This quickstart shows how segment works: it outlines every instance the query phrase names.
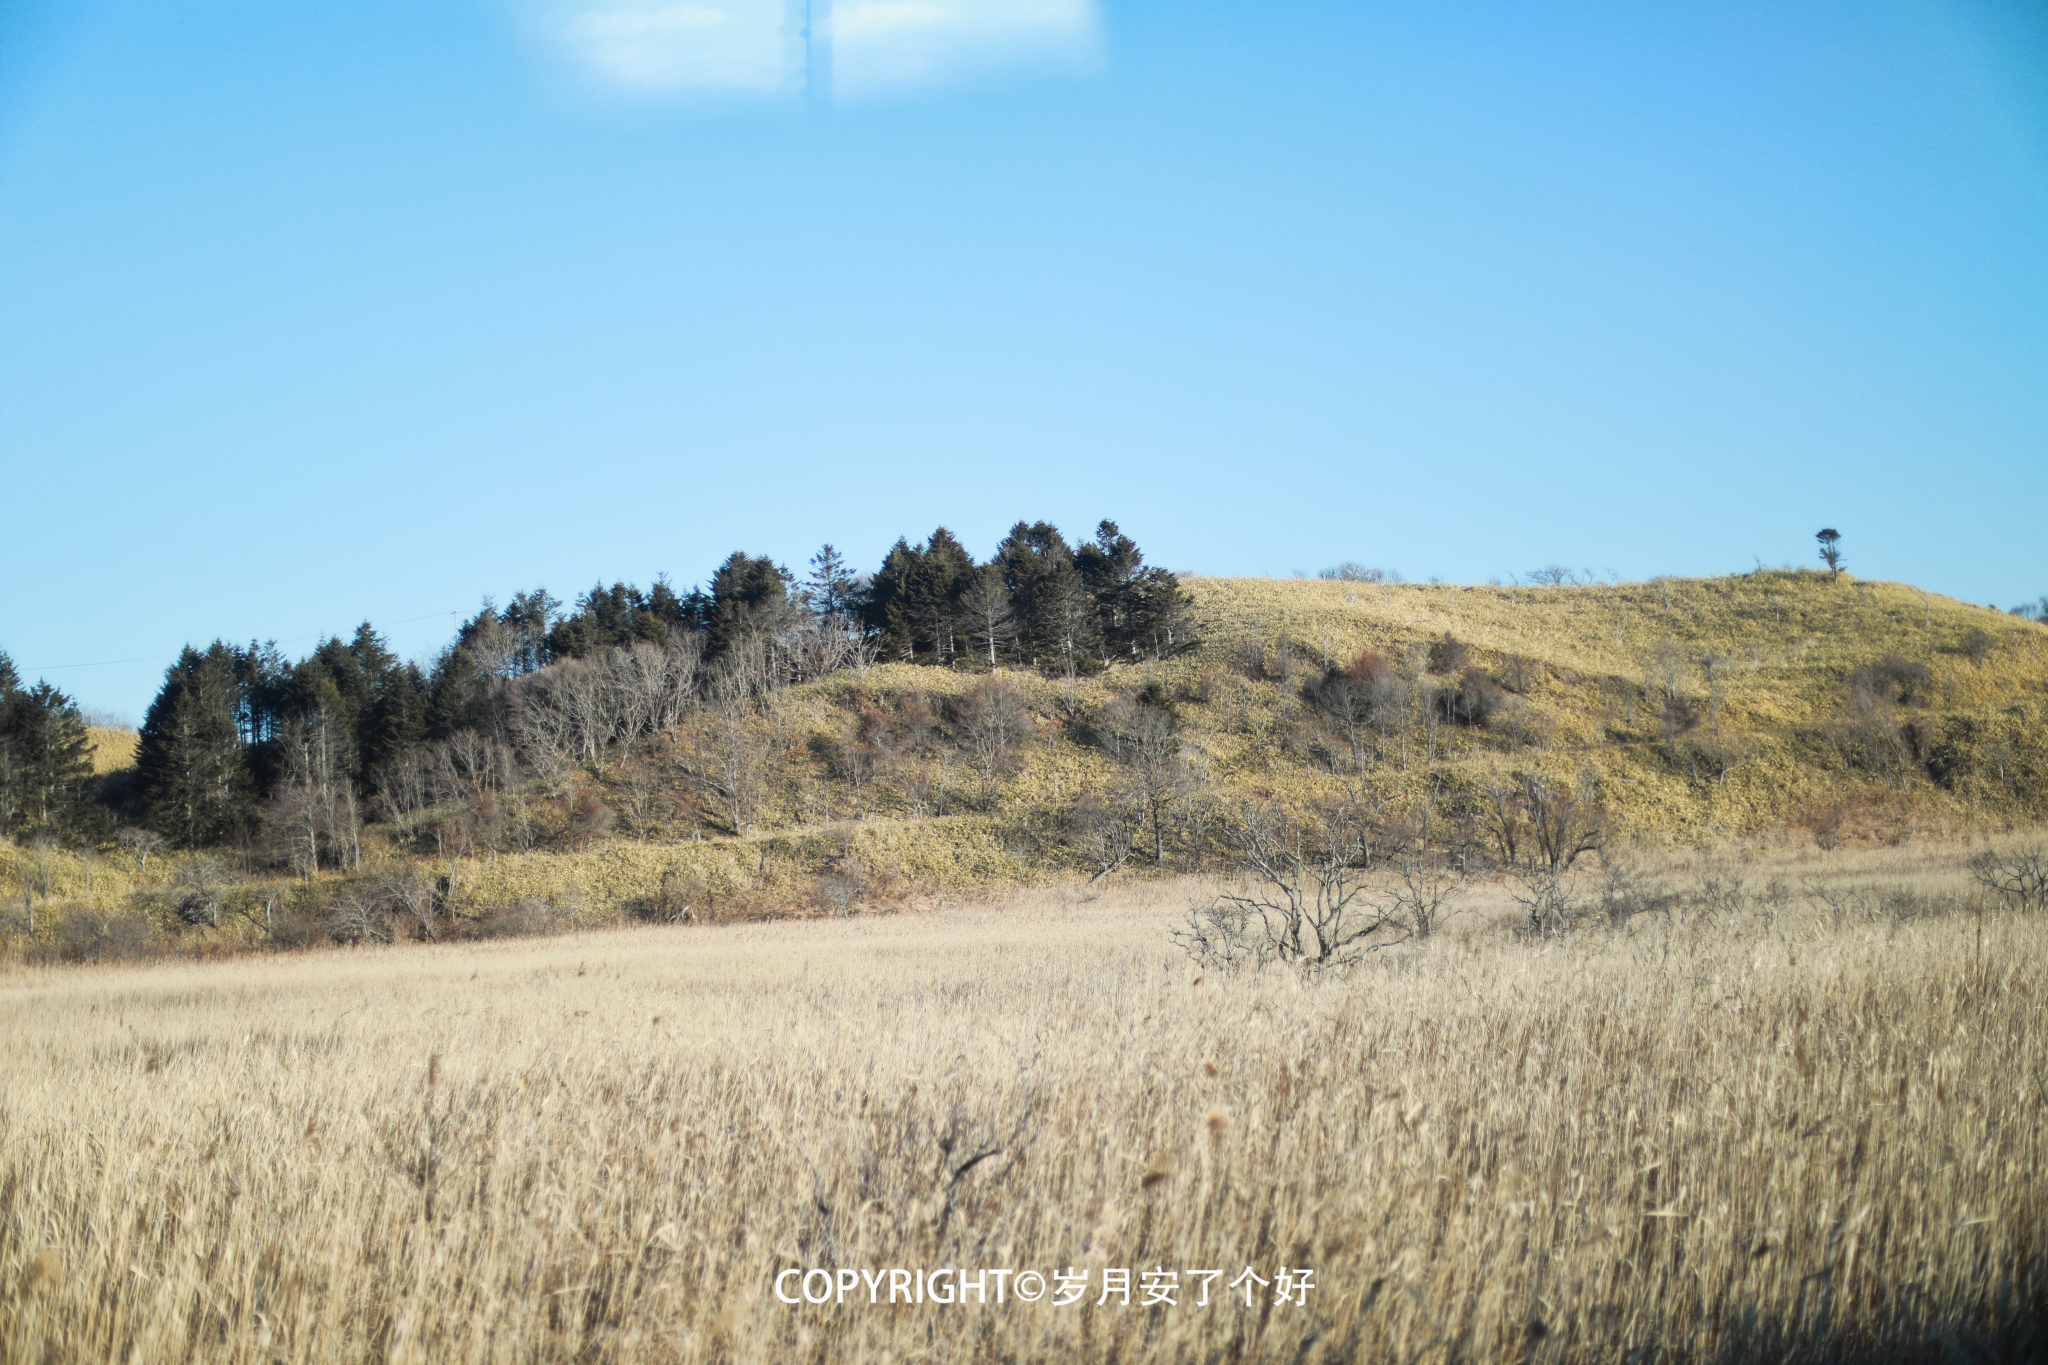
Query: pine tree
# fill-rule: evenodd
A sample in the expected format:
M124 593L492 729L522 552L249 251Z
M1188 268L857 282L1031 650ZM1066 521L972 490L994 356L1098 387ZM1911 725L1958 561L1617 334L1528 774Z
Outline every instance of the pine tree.
M798 608L788 599L794 576L768 558L751 556L735 550L713 575L706 622L709 652L716 657L746 638L777 635L793 622Z
M541 587L526 593L513 595L501 619L510 639L509 669L512 676L529 674L547 666L553 660L548 640L561 604Z
M1029 524L1019 522L999 547L994 561L1002 574L1021 624L1025 650L1041 662L1056 662L1062 671L1072 675L1084 661L1100 653L1101 635L1097 604L1083 579L1073 553L1056 527L1044 522Z
M878 640L883 657L908 660L915 658L916 636L911 603L912 583L921 574L923 551L900 537L872 578L861 612L865 624Z
M407 663L392 669L380 682L366 732L360 740L369 787L375 788L378 773L427 740L428 684L417 665Z
M75 702L45 681L27 689L11 688L0 694L0 787L0 829L54 834L67 838L88 837L99 832L104 820L88 798L92 773L89 735Z
M252 785L244 740L238 722L243 700L236 676L236 651L217 640L203 653L188 646L167 672L165 682L146 715L137 754L137 781L150 826L173 843L189 848L217 843L248 827L252 813Z
M822 615L851 615L859 595L859 583L848 563L832 544L826 543L809 562L810 574L804 582L804 593L812 610Z

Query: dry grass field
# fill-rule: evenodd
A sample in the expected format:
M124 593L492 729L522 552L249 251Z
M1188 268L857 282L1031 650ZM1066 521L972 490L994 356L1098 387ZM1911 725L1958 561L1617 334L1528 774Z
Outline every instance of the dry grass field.
M1056 888L905 914L775 923L635 928L536 940L336 950L208 963L12 968L0 976L0 1360L25 1362L1974 1360L2040 1358L2048 1312L2048 1039L2040 1027L2048 921L1973 904L1958 845L1826 854L1668 855L1651 872L1687 896L1676 909L1530 940L1503 886L1478 888L1445 932L1338 979L1203 974L1167 942L1197 883L1158 881L1090 897ZM957 1269L1087 1273L1082 1302L890 1303L887 1277L820 1306L777 1298L781 1270ZM1177 1303L1145 1305L1142 1274L1177 1272ZM1281 1268L1314 1272L1299 1302L1274 1303ZM1248 1308L1232 1284L1248 1266L1269 1283ZM1130 1307L1102 1291L1117 1269L1131 1270Z

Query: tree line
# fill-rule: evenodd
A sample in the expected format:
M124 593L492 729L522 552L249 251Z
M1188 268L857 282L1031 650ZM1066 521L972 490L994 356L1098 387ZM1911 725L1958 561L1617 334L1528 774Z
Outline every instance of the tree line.
M76 702L44 680L23 688L17 668L6 654L0 651L0 834L24 834L85 842L105 837L108 828L104 811L94 803L88 731Z
M0 668L0 828L91 842L108 836L109 813L174 846L193 848L263 838L298 870L360 863L362 825L374 815L403 825L437 802L460 796L469 807L516 786L521 774L565 762L592 762L608 748L672 726L699 709L742 708L776 689L877 660L959 668L1031 667L1072 677L1124 660L1167 657L1193 647L1186 594L1173 574L1146 564L1138 546L1109 520L1077 546L1044 521L1017 524L982 564L943 526L921 543L900 539L873 573L858 572L828 543L800 576L769 558L735 551L697 588L598 583L567 606L542 588L515 594L501 607L488 598L425 667L399 658L369 621L294 661L272 643L187 645L170 668L142 723L133 782L95 802L85 726L74 703L46 683L23 689L10 664Z

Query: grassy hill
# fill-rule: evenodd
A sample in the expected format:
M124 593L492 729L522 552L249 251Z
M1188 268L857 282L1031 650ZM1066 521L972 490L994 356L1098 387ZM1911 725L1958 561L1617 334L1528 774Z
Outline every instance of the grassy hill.
M1617 837L1695 844L1783 831L1831 845L2037 822L2048 808L2048 627L1899 585L1788 570L1724 578L1546 588L1190 578L1200 647L1167 663L1122 665L1073 680L1005 670L1030 709L1029 728L988 790L958 721L960 702L987 676L973 671L886 663L785 690L747 722L757 808L744 835L699 782L708 725L702 718L587 766L565 767L466 813L462 840L433 838L458 812L428 812L414 829L372 828L363 877L405 869L451 878L454 902L474 914L523 901L532 914L582 922L623 912L698 918L1072 878L1095 870L1085 825L1130 782L1102 737L1121 700L1144 696L1174 716L1181 761L1161 860L1144 836L1124 875L1215 865L1215 823L1250 799L1299 808L1348 796L1375 805L1389 824L1428 815L1484 845L1484 793L1533 773L1596 798ZM106 915L148 900L190 857L42 853L51 896ZM1309 699L1310 684L1363 658L1407 700L1356 743ZM238 924L243 930L330 902L348 878L282 883L245 857ZM96 763L114 771L135 737L96 731ZM0 879L24 876L29 850L0 848Z
M134 731L93 726L87 728L94 776L104 776L133 767L140 737Z

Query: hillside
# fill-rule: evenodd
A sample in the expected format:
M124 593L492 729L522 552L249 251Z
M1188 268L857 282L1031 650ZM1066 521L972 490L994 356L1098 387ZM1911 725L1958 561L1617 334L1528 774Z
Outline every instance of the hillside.
M847 670L778 693L728 724L706 709L675 728L468 801L427 806L367 831L358 880L409 868L453 883L448 902L477 915L524 900L528 916L581 921L625 912L666 919L885 902L908 894L1092 876L1123 850L1120 876L1221 865L1220 824L1251 800L1301 809L1349 797L1370 807L1390 841L1428 817L1433 839L1498 854L1487 801L1531 773L1601 807L1612 837L1689 844L1782 831L1829 845L2038 822L2048 807L2048 627L1899 585L1780 570L1726 578L1547 588L1188 578L1200 646L1165 663L1122 665L1072 680L1007 669L999 677L1028 708L1028 721L990 756L977 750L962 709L988 674L894 663ZM109 851L96 858L44 853L51 895L112 912L175 874L189 856ZM326 905L352 878L329 873L295 884L246 848L238 857L244 927ZM1139 713L1170 717L1171 740L1146 805L1132 724ZM1331 670L1346 670L1378 699L1347 726L1315 687ZM748 793L737 808L708 774L723 761ZM0 876L22 872L26 851L3 849ZM102 760L133 736L95 734Z
M87 729L93 774L101 777L134 767L138 742L138 734L129 730L92 726Z

